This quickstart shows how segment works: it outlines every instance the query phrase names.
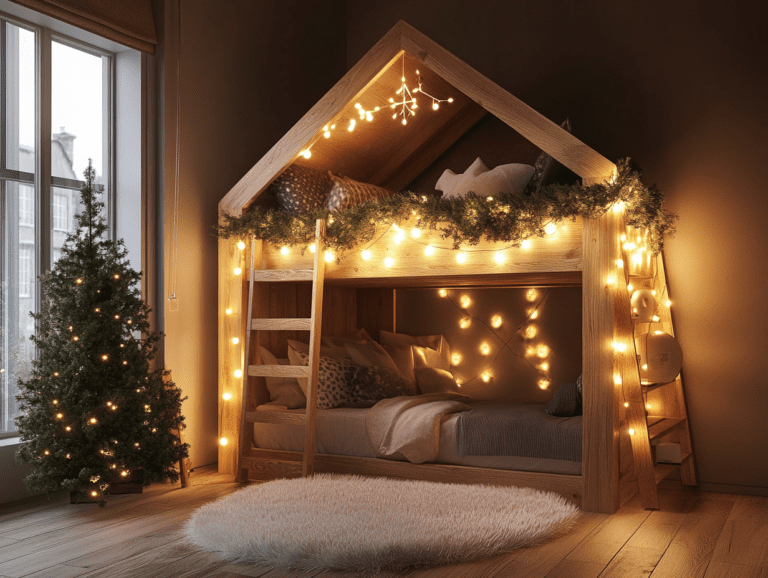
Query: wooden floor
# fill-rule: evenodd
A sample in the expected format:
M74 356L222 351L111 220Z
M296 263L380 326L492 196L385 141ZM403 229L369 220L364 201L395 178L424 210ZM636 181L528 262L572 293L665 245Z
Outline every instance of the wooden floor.
M528 577L567 578L617 577L688 578L768 578L768 498L707 493L672 486L662 490L660 511L644 511L634 498L613 516L585 513L574 531L542 545L515 550L509 554L472 563L405 572L395 575L416 578ZM54 501L36 500L0 507L0 577L55 578L94 577L125 578L259 577L266 578L307 578L315 576L352 578L350 573L289 573L228 562L184 543L182 525L196 507L236 490L239 486L209 469L193 472L189 488L163 484L147 487L142 495L112 496L104 509L94 505L70 505L62 498Z

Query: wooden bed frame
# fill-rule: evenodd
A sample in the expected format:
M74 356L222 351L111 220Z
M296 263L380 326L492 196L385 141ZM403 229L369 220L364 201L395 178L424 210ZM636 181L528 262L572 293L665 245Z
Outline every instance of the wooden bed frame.
M614 340L631 338L631 331L616 321L615 308L627 301L626 279L617 269L617 261L624 257L619 237L625 231L623 211L610 211L598 218L558 224L558 234L534 239L531 249L511 249L504 264L471 256L467 263L459 266L449 251L442 251L426 262L421 249L404 242L398 249L396 265L385 269L380 264L387 246L394 247L386 236L372 248L373 256L366 262L353 250L339 263L326 267L323 315L323 335L342 335L363 326L375 337L380 329L394 330L395 288L500 286L505 287L582 287L583 335L583 459L581 476L483 469L441 464L413 464L380 459L317 454L315 471L378 475L449 482L520 485L559 492L588 511L613 512L638 489L632 464L633 456L626 424L645 432L645 416L624 408L614 377L621 364L614 351ZM407 185L488 111L578 174L586 184L610 179L616 170L613 164L408 25L401 21L243 177L219 204L220 213L242 214L286 167L295 162L321 166L369 183L396 188ZM251 479L269 479L301 474L301 453L253 449L244 455L242 472L235 472L239 444L251 447L251 439L238 440L243 390L249 410L270 400L262 378L235 377L235 370L244 370L248 275L232 275L235 267L247 272L251 248L238 248L238 239L219 239L219 437L229 441L219 447L219 471ZM364 145L351 133L317 143L310 163L298 154L321 138L323 126L344 115L367 90L378 90L389 81L391 65L401 57L417 63L433 84L454 91L456 105L448 118L430 119L408 138L389 134ZM254 317L308 317L311 286L305 282L260 284L253 297ZM257 240L253 257L259 269L311 269L311 254L283 256L276 248ZM250 341L253 360L260 344L285 358L285 339L297 337L287 332ZM650 286L654 279L638 269L634 282ZM671 312L663 312L664 330L672 334ZM445 247L450 245L434 236L419 240ZM626 375L640 383L636 367ZM483 242L477 249L493 249L493 243ZM658 404L674 405L660 394ZM685 418L685 406L672 408ZM663 259L656 262L663 280Z

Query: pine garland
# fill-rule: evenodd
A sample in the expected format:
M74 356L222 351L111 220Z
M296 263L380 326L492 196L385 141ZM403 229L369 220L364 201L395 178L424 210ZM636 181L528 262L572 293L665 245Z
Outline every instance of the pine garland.
M662 249L664 236L673 234L676 216L662 209L663 195L655 186L647 187L642 183L639 172L632 167L629 158L617 162L617 176L613 182L589 185L567 185L555 184L526 195L501 193L491 198L481 197L471 193L462 198L450 199L408 192L364 203L341 211L315 210L305 214L294 216L280 210L255 207L242 216L223 215L223 222L216 227L218 236L225 238L254 238L266 241L276 246L307 246L314 241L316 219L327 219L326 247L340 259L347 250L373 240L377 226L405 221L416 215L419 228L440 231L442 239L452 239L454 249L476 245L482 239L518 246L523 240L535 236L543 236L546 225L578 217L593 218L602 215L618 202L626 203L625 215L628 226L649 229L648 250L656 254Z

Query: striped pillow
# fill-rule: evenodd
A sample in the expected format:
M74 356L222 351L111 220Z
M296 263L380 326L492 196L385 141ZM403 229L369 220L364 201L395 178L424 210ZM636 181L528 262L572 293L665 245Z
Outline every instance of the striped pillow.
M582 414L582 405L576 382L569 382L563 384L558 388L546 409L547 413L554 416L564 417L568 417Z
M369 184L355 181L346 177L336 176L332 177L333 184L327 198L325 206L329 210L340 210L375 199L386 197L397 194L391 191Z

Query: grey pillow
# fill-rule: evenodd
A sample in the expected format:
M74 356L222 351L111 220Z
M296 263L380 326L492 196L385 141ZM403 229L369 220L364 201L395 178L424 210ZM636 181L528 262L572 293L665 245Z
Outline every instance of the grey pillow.
M581 415L582 409L581 398L579 394L576 382L569 382L561 385L556 391L552 399L546 408L546 412L553 416L566 417Z
M269 187L281 209L293 215L304 214L312 210L323 208L332 186L331 176L327 170L321 170L294 164L288 167Z
M350 385L355 406L371 406L383 399L401 396L411 396L417 394L416 385L394 370L370 366L354 366L347 370L347 380Z

